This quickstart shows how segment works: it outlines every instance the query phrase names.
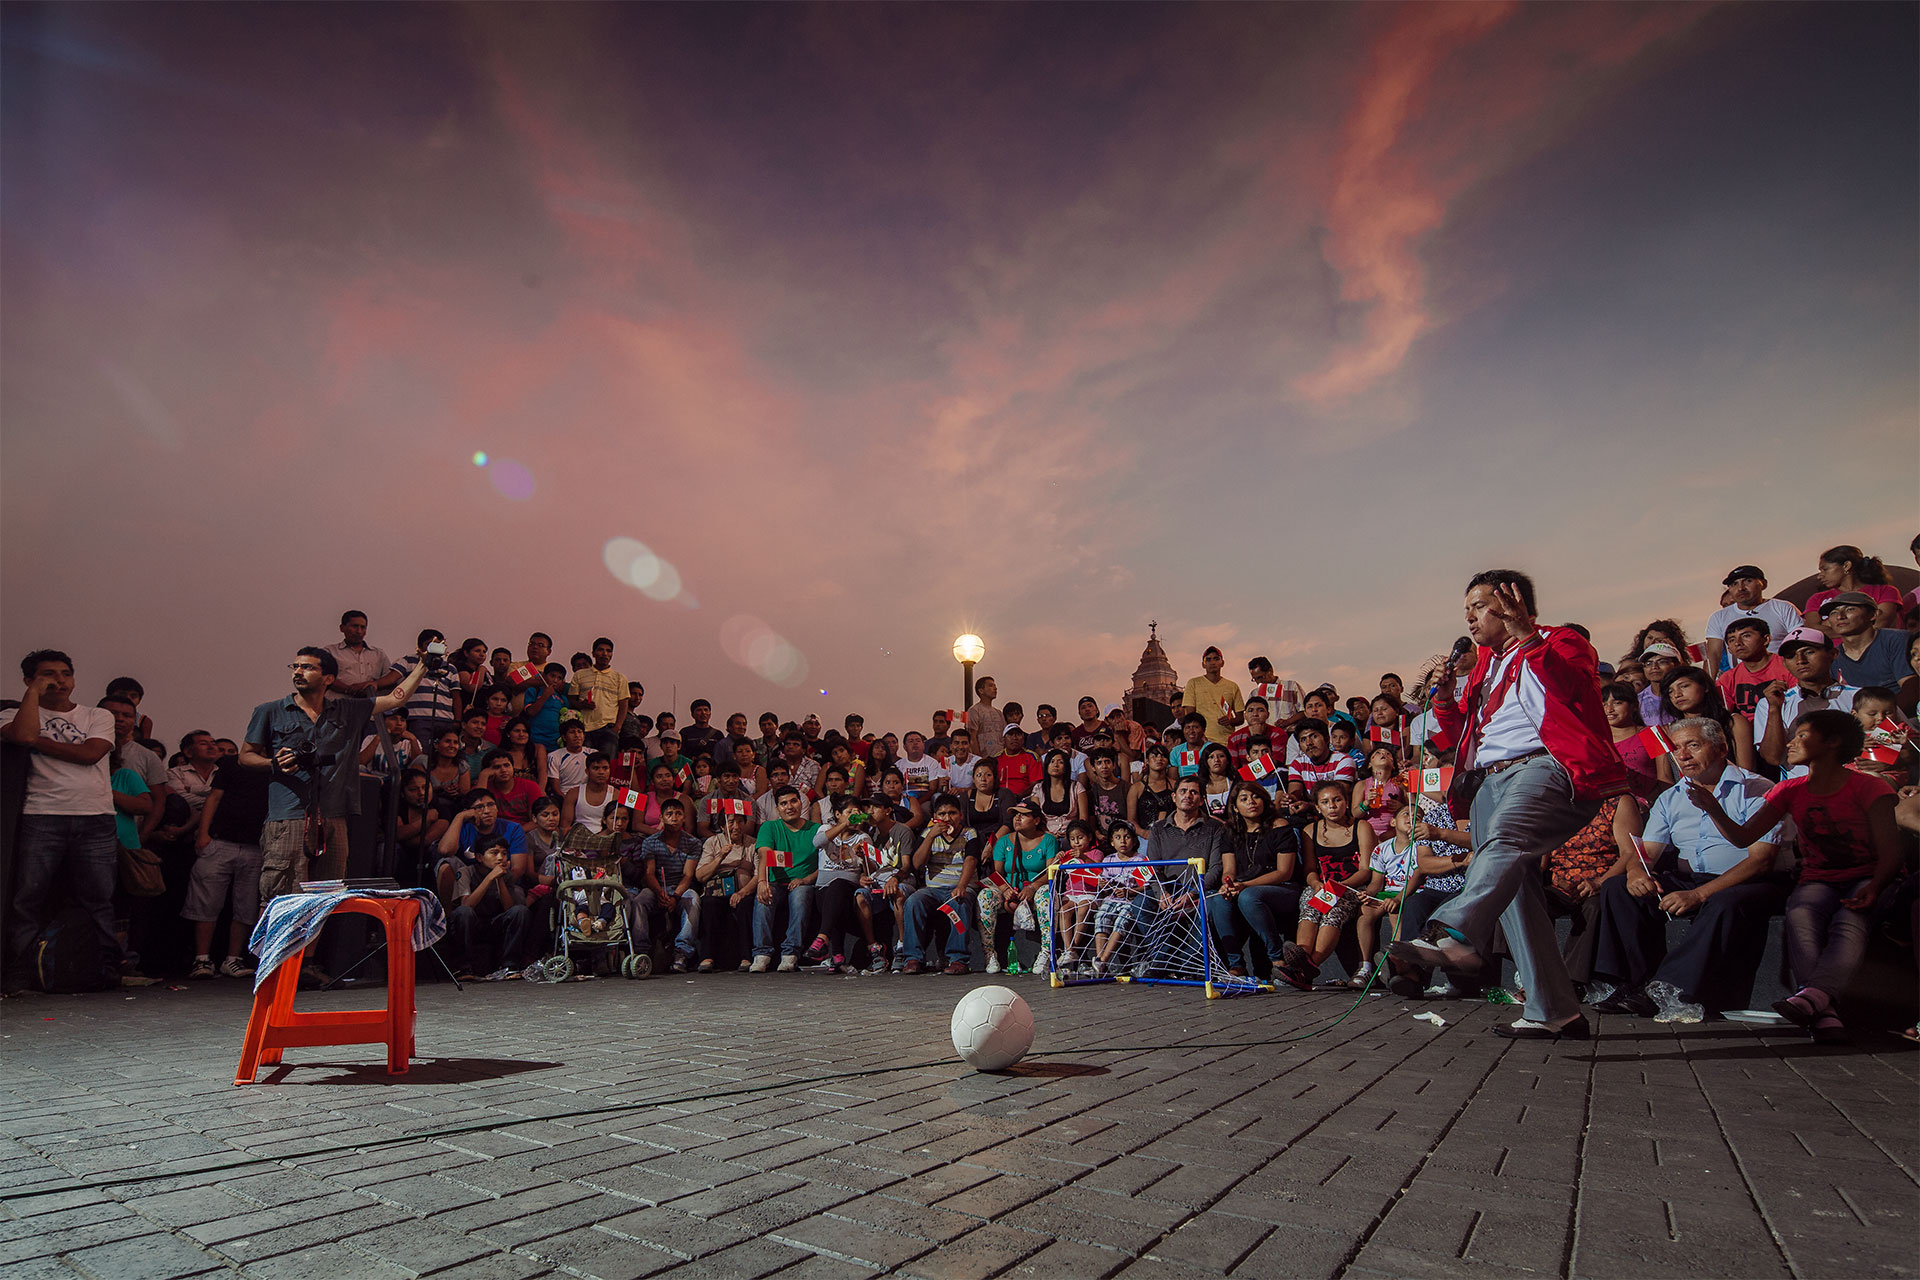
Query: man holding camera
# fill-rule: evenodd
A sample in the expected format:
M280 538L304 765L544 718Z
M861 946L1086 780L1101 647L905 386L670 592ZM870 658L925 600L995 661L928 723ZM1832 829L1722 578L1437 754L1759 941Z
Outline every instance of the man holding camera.
M395 688L377 697L327 697L339 674L336 659L329 650L309 645L300 649L290 667L294 692L282 699L261 704L253 712L238 761L245 767L271 770L266 818L262 834L261 901L293 891L301 880L343 878L347 859L346 817L359 813L359 748L372 716L406 706L428 669L445 660L434 655L414 664Z

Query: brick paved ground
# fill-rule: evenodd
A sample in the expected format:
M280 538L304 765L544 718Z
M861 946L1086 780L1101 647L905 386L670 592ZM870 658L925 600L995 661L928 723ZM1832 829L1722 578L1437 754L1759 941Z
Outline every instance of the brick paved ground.
M11 1280L48 1276L161 1277L234 1271L261 1278L651 1276L823 1279L887 1273L934 1278L1154 1276L1875 1276L1920 1271L1920 1059L1890 1038L1837 1051L1723 1022L1682 1029L1611 1018L1591 1045L1513 1045L1488 1034L1502 1009L1432 1004L1450 1023L1435 1030L1396 998L1373 998L1327 1033L1289 1045L1259 1045L1339 1012L1349 997L1288 995L1209 1003L1183 991L1133 987L1055 991L1013 978L1035 1008L1041 1052L1124 1044L1170 1046L1139 1053L1036 1056L1015 1076L977 1076L951 1062L945 1022L964 980L773 976L421 989L420 1064L398 1083L384 1074L376 1046L298 1051L277 1083L231 1086L247 1006L234 982L170 992L11 1000L0 1011L0 1266ZM25 1199L19 1192L68 1178L154 1175L151 1180ZM430 1129L474 1131L372 1150L311 1153ZM918 1063L908 1071L805 1083L827 1073ZM179 1170L251 1156L274 1159L216 1173ZM729 1101L730 1092L762 1083L783 1087ZM638 1102L618 1115L565 1114Z

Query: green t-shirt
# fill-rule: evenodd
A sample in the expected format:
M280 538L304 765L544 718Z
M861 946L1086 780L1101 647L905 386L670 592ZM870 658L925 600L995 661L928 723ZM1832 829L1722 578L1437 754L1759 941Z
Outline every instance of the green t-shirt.
M796 832L779 818L762 823L756 839L756 847L760 850L772 850L790 855L791 865L786 867L776 866L767 868L769 883L782 884L814 874L818 864L818 854L813 841L820 824L811 822L803 824ZM767 855L763 852L760 856L764 867Z
M1041 875L1046 867L1057 855L1057 841L1053 835L1046 833L1032 850L1020 850L1018 838L1010 834L1000 838L993 851L993 859L1014 888L1021 888Z
M129 768L122 768L114 771L111 776L111 789L121 794L131 796L147 795L151 792L138 772ZM132 849L139 849L141 844L138 819L133 815L115 806L115 822L118 841L121 846Z

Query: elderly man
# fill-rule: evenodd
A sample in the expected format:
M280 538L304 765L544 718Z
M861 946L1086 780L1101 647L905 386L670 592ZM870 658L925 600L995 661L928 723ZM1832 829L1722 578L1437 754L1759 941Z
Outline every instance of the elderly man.
M1650 810L1642 843L1645 859L1622 857L1625 874L1609 877L1602 888L1593 971L1598 991L1597 1011L1652 1016L1659 1022L1698 1022L1709 1012L1745 1006L1763 950L1769 919L1783 909L1788 887L1772 871L1782 829L1776 828L1746 849L1733 845L1686 799L1687 778L1711 789L1729 815L1740 814L1743 822L1761 809L1771 783L1728 762L1728 745L1718 721L1691 717L1667 727L1682 782L1662 793ZM1670 951L1665 932L1669 917L1689 921L1685 937ZM1598 988L1600 981L1618 985L1610 992Z

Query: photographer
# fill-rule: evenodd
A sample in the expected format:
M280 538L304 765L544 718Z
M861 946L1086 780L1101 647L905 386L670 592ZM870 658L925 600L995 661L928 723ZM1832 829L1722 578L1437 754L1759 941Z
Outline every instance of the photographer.
M405 706L435 658L415 664L395 688L379 697L326 697L338 677L335 656L321 647L302 647L289 667L295 692L282 699L261 704L253 712L238 761L245 767L271 770L266 820L261 837L263 856L260 890L262 902L294 890L299 882L310 878L337 879L344 877L348 850L345 818L359 813L359 748L372 716ZM317 859L310 877L308 859Z

